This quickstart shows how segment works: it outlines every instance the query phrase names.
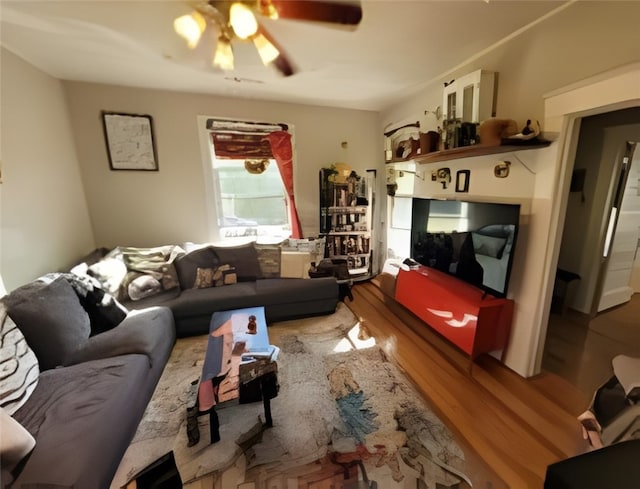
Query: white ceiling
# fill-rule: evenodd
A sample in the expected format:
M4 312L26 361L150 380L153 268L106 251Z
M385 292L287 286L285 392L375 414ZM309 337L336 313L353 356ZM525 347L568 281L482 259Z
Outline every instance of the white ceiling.
M363 0L363 20L355 31L307 22L261 19L266 28L285 50L298 72L290 77L282 77L272 67L263 67L251 43L234 42L236 70L228 73L214 70L209 64L214 43L201 43L207 50L189 51L182 39L172 31L173 18L191 11L186 0L106 1L67 0L61 1L0 0L1 40L3 46L45 72L60 79L222 95L256 99L373 110L381 110L403 95L441 77L470 58L567 3L563 1L496 0L442 1Z

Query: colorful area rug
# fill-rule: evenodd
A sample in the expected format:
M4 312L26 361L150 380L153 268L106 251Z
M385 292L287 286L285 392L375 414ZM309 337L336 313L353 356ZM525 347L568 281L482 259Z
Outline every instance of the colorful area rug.
M151 402L113 482L112 488L124 487L146 466L172 452L184 486L241 489L304 487L311 483L329 484L340 481L342 487L375 487L389 489L412 487L457 487L467 484L464 455L450 432L429 408L410 382L359 324L347 306L340 303L334 315L277 323L269 327L270 342L281 348L278 360L279 395L271 402L274 427L263 430L264 415L262 403L243 404L229 403L218 407L221 442L209 444L208 416L199 417L200 443L187 447L186 408L190 394L190 383L199 377L206 346L206 336L178 340ZM357 485L359 481L369 481L368 485Z

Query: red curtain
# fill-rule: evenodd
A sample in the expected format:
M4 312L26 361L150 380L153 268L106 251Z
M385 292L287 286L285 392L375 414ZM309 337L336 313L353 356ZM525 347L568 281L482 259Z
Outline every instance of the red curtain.
M290 218L292 226L292 238L297 239L302 238L301 226L295 204L294 196L292 151L291 136L287 131L277 131L269 134L267 137L270 144L272 153L277 163L284 185L288 198Z

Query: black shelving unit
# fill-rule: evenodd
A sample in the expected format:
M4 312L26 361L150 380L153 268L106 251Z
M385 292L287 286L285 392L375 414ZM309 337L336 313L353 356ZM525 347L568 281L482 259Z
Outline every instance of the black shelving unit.
M325 258L346 260L351 278L356 279L369 278L371 274L371 258L372 186L368 176L362 176L353 171L347 178L336 178L335 172L330 169L321 169L319 174L320 188L320 234L326 237Z

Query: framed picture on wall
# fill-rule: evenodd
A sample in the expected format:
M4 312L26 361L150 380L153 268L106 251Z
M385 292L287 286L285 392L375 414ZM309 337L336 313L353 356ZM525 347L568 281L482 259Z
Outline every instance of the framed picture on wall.
M148 115L129 114L103 111L101 113L109 163L111 170L158 171L158 163L155 146L152 117Z

